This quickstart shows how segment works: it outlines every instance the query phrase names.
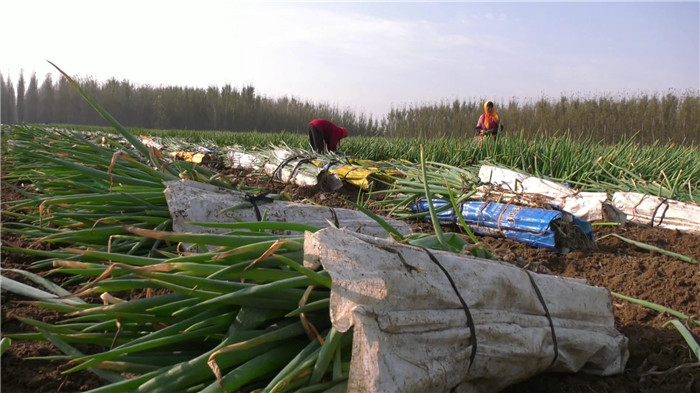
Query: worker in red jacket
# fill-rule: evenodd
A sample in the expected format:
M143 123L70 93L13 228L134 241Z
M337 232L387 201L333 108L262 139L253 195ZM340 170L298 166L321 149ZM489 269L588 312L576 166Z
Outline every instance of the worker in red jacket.
M315 119L309 123L309 137L311 146L314 151L321 153L326 150L333 152L338 148L340 140L348 136L348 132L346 128L340 127L329 121L324 119Z

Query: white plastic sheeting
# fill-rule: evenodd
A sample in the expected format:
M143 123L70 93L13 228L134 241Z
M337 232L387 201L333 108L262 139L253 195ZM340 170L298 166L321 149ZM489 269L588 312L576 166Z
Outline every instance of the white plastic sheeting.
M299 155L295 156L292 152L284 149L275 149L263 155L256 155L240 152L232 151L228 153L228 157L231 162L231 168L240 169L258 170L262 168L267 175L276 180L286 183L304 187L319 185L322 189L333 191L340 189L343 184L342 180L336 175L324 170L311 161L310 157Z
M246 193L226 189L199 182L186 180L165 181L166 187L165 194L169 210L173 219L173 229L178 232L223 233L226 229L205 227L192 225L186 222L221 223L243 221L258 221L257 215L253 206L233 211L221 212L224 210L246 202ZM280 201L273 201L269 203L258 202L258 213L265 214L268 221L303 223L320 228L324 228L335 222L340 226L356 232L385 238L389 234L377 223L362 212L348 209L335 208ZM402 234L410 234L412 229L405 223L394 219L384 219ZM290 234L291 232L286 233L278 231L282 234Z
M487 184L480 187L475 199L482 199L488 196L499 195L520 204L541 201L557 206L578 217L590 221L615 221L623 224L627 221L638 224L677 230L694 233L700 233L700 205L692 202L682 202L670 199L633 192L615 192L609 201L605 192L578 192L558 183L498 167L483 165L479 172L480 181Z
M631 192L615 192L612 201L615 206L627 215L627 220L634 223L656 227L678 230L688 232L700 233L700 205L692 203L687 203L654 196Z
M236 151L229 151L227 154L230 164L231 168L235 169L239 169L258 170L264 165L260 158L254 155L242 152Z
M305 242L305 265L312 266L320 262L333 278L330 306L332 324L343 333L353 327L353 345L348 388L348 392L385 393L496 392L511 384L545 371L566 372L581 371L598 375L610 375L622 372L628 358L627 339L615 329L611 297L608 289L589 286L584 281L532 273L504 263L403 245L388 239L380 239L330 227L313 234L307 232Z
M559 183L533 176L523 174L507 169L482 164L479 173L480 182L496 186L498 190L488 186L480 186L480 193L476 198L485 194L496 194L514 198L519 197L518 202L527 202L527 197L544 199L544 202L555 205L579 218L589 221L601 221L605 218L611 220L618 220L623 217L610 212L603 209L607 201L607 194L603 192L579 192Z

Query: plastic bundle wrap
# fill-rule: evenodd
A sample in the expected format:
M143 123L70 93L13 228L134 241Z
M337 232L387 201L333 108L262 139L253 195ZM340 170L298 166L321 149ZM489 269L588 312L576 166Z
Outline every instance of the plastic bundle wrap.
M664 228L692 233L700 233L700 204L690 202L686 203L665 198L632 192L615 192L612 200L615 206L624 212L627 216L627 220L637 224Z
M313 234L306 232L304 250L305 266L321 265L332 277L330 313L333 326L343 333L353 328L353 345L347 392L391 393L480 393L493 392L542 372L585 372L597 375L621 374L629 355L626 337L616 330L610 291L605 288L589 286L583 281L533 273L505 263L421 248L332 228L327 228Z
M259 221L261 216L266 215L266 221L304 223L321 229L332 224L366 234L379 237L385 237L389 234L375 221L360 211L275 200L266 200L234 190L226 189L203 183L187 180L174 180L165 182L167 187L164 193L173 219L173 230L180 232L209 233L224 233L230 230L222 228L206 227L190 224L190 222L225 223ZM385 218L393 227L403 234L411 234L411 229L407 224L401 221ZM294 231L274 231L280 234L292 234Z
M398 175L401 173L397 171L387 171L374 167L367 167L355 165L344 165L329 165L328 171L336 175L345 182L361 188L366 191L373 189L376 183L375 180L380 180L387 183L393 182L392 178L388 175Z
M309 153L296 153L286 149L276 149L271 151L260 151L254 154L235 150L231 150L227 154L230 167L236 169L247 169L258 170L263 168L268 175L279 181L296 184L300 186L315 186L319 184L322 189L334 191L341 187L343 183L351 184L367 191L374 188L377 180L387 183L393 182L392 176L400 176L401 172L384 167L381 162L366 160L347 159L341 162L332 158L329 162L326 158Z
M314 156L306 154L293 154L292 152L282 149L274 149L268 157L268 161L264 165L263 169L267 175L276 180L286 183L294 184L300 186L313 186L320 185L323 189L333 191L337 190L342 187L342 182L338 177L323 170L314 163Z
M229 163L229 167L235 169L240 169L257 170L261 169L264 164L260 157L255 155L243 152L241 151L231 150L227 152L227 156Z
M534 247L545 248L562 253L566 253L573 249L584 249L593 247L593 233L590 223L561 210L542 209L494 202L472 201L467 201L457 206L468 228L477 234L493 236L501 236L527 244ZM438 220L444 224L461 224L453 208L449 208L437 213ZM427 199L422 199L411 206L412 210L417 213L429 211ZM449 201L438 199L432 199L433 204L436 209L449 205ZM430 216L426 216L426 220L430 220Z
M624 223L624 215L609 203L606 192L583 192L570 188L566 185L529 175L520 173L507 169L482 164L479 171L479 178L484 185L480 186L475 199L480 199L490 196L497 196L503 200L522 205L535 205L543 203L551 205L568 212L575 216L588 221L599 221L604 220Z

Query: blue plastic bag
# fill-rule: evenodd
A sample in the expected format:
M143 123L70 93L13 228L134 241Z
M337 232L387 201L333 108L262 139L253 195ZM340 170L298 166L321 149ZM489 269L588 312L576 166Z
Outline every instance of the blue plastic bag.
M591 224L587 221L575 217L569 213L561 210L535 208L495 202L467 201L458 206L465 222L474 233L482 235L500 236L519 241L534 247L546 248L554 251L565 252L570 248L568 244L557 244L557 236L553 223L558 220L562 220L574 223L576 228L587 238L593 240L593 234ZM451 206L444 211L437 213L438 220L444 224L460 224L457 216ZM410 206L413 212L425 212L429 211L427 199L423 198ZM432 199L435 210L451 203L441 199ZM430 216L426 216L426 221L431 221Z

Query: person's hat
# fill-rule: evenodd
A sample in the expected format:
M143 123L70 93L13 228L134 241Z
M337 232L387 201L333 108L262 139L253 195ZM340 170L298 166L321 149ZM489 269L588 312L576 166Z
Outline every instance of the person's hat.
M346 128L345 127L341 127L342 133L342 138L348 137L348 132Z

